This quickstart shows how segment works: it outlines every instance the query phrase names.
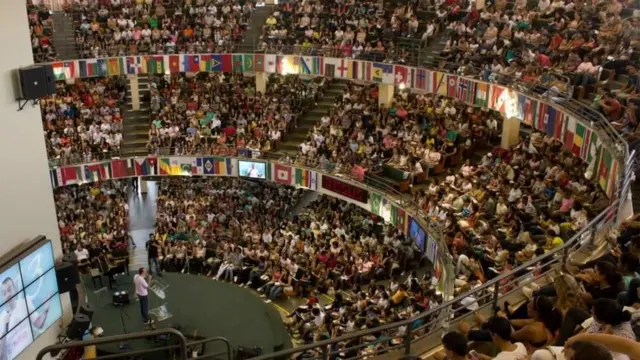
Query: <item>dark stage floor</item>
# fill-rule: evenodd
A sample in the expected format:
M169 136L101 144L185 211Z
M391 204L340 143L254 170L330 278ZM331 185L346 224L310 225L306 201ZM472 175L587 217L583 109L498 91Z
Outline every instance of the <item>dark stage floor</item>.
M156 323L157 328L175 327L180 325L182 333L192 335L196 330L198 335L206 338L223 337L230 341L233 350L239 346L251 347L260 346L266 353L273 352L274 347L290 348L292 346L290 338L282 322L281 316L275 308L265 303L252 292L234 285L214 281L205 277L194 275L171 273L165 273L161 280L169 286L166 291L166 297L163 301L150 292L149 299L150 310L166 303L167 309L174 317ZM104 291L96 293L89 278L84 278L89 302L94 307L93 325L104 328L104 336L123 334L122 318L127 332L138 332L144 329L138 303L135 298L132 280L133 272L130 277L120 277L117 289ZM112 306L112 293L118 290L124 290L130 293L131 303L123 308L122 317L120 308ZM139 340L129 343L129 349L136 350L161 346L149 340ZM122 352L116 344L99 347L100 350L112 353ZM212 349L207 345L207 354L223 348L219 345L211 345Z

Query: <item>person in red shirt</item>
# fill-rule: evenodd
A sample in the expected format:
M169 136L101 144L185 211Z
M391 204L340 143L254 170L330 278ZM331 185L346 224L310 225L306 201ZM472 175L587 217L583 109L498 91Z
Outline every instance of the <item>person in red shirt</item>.
M603 99L600 101L599 106L602 113L605 114L610 121L614 121L619 119L622 111L622 107L620 103L614 95L610 91L606 91L603 96Z
M536 53L536 60L540 65L543 68L548 68L552 67L552 64L550 58L545 54L537 50Z

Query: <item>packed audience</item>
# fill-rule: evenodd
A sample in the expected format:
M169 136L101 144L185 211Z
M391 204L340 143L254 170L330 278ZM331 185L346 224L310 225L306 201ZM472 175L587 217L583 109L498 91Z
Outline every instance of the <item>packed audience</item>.
M435 293L436 281L426 274L420 279L414 270L423 261L421 252L397 230L382 223L380 218L359 208L336 199L323 196L306 207L298 216L290 217L291 211L301 194L300 190L269 183L258 183L225 178L185 179L162 179L159 191L157 227L151 241L159 248L159 271L175 271L196 273L256 290L268 303L283 297L304 297L307 302L289 315L287 325L296 339L302 342L311 342L367 327L371 327L409 317L437 305L439 300ZM321 293L335 298L329 306L320 306L318 298ZM411 272L405 281L398 281L405 272ZM378 285L384 279L391 279L387 285Z
M128 222L127 183L123 181L107 181L103 182L57 188L54 192L54 196L63 253L75 254L76 260L81 264L95 259L100 255L126 252L131 244L128 229Z
M249 23L250 16L254 9L254 2L246 1L242 3L231 1L195 0L130 1L113 0L109 1L89 0L74 0L73 5L68 10L74 19L77 34L76 41L81 57L100 57L155 54L204 53L228 53L236 50L236 43L241 42L243 34Z
M62 165L79 162L88 162L101 158L105 153L120 149L122 142L122 124L123 120L120 107L125 94L126 84L122 78L116 77L100 78L77 79L71 84L58 81L56 95L40 100L44 127L44 132L47 151L49 159L56 165Z
M56 59L56 51L52 42L54 27L53 21L47 8L42 5L30 5L28 2L27 8L30 32L30 37L32 46L34 61L35 63L52 61Z
M274 150L284 135L295 126L296 117L302 110L311 105L321 96L327 80L317 79L306 81L295 75L286 76L274 75L270 76L265 94L257 92L255 86L255 78L245 77L241 74L215 73L200 73L194 77L189 77L184 74L173 74L168 82L165 78L160 78L152 85L151 96L151 113L152 119L150 127L148 149L151 154L157 153L163 148L170 148L171 154L179 155L188 154L206 154L235 155L238 149L247 149L261 151Z
M459 359L463 352L455 349L473 341L477 343L490 342L497 353L504 353L493 358L502 359L528 356L532 359L572 359L565 349L574 347L579 342L584 342L580 347L593 347L589 358L608 359L629 359L631 346L620 347L615 345L619 342L632 344L636 342L640 333L640 303L638 289L640 285L640 264L639 260L640 250L640 225L637 215L621 224L609 252L575 269L569 267L571 273L561 273L552 278L551 284L541 287L534 285L523 288L524 295L529 299L527 303L517 306L505 302L493 317L488 320L476 313L474 326L466 322L460 323L460 332L449 334L442 341L447 352L459 352L452 359ZM594 343L604 345L608 350L599 349Z

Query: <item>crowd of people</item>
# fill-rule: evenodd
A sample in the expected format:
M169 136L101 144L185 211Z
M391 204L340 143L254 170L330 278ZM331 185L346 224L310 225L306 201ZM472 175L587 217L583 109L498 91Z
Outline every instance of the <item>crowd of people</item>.
M632 347L621 348L617 343L635 343L640 335L640 301L638 289L640 285L640 264L639 260L640 250L638 215L621 223L617 236L612 243L610 251L570 272L557 274L548 285L541 287L534 284L523 288L524 295L529 299L526 303L515 307L506 302L491 319L476 314L474 328L467 322L460 323L460 332L453 332L445 336L443 343L447 353L454 352L452 359L462 359L468 352L462 350L468 341L493 343L496 352L495 359L529 358L534 360L557 359L578 359L566 349L574 349L577 343L592 350L590 356L579 359L632 359Z
M81 57L91 58L130 55L195 53L228 53L236 50L236 43L241 42L256 3L250 1L238 2L226 0L222 1L205 0L187 1L180 0L140 1L116 0L105 1L93 0L75 0L68 11L73 19L76 31L76 43Z
M27 2L27 9L33 55L35 63L52 61L56 59L56 51L51 39L53 38L54 25L48 9L41 5L32 5Z
M171 154L179 155L190 154L206 154L235 155L238 148L261 151L275 150L282 137L295 126L296 117L302 110L311 105L321 96L327 80L322 79L306 80L294 75L284 76L271 74L264 94L256 91L255 78L242 76L244 74L214 73L200 73L193 78L182 74L173 74L168 81L164 78L158 78L151 88L151 123L148 147L150 154L158 153L161 148L171 147Z
M120 77L76 79L73 83L58 82L56 94L40 100L44 129L45 141L49 159L56 165L63 165L68 163L89 162L99 158L104 153L119 149L123 142L122 129L123 119L120 108L126 92L126 82Z
M104 182L57 188L54 192L54 196L63 253L68 254L74 254L78 263L82 265L94 262L100 255L125 254L132 245L129 232L129 210L127 193L128 189L126 181L106 181Z

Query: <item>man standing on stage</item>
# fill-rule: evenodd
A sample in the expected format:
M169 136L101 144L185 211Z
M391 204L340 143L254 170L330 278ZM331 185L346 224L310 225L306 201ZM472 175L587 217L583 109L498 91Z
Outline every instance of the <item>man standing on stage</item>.
M144 323L148 325L152 325L153 321L149 319L148 296L148 286L147 277L149 282L151 281L151 275L147 274L146 270L143 266L134 277L134 283L136 294L138 297L140 303L141 313Z
M154 267L155 265L155 271L158 275L158 276L162 277L161 269L159 265L158 259L159 253L159 248L158 244L155 239L155 236L152 232L149 236L149 239L146 244L146 247L148 255L148 260L149 274L153 276Z

